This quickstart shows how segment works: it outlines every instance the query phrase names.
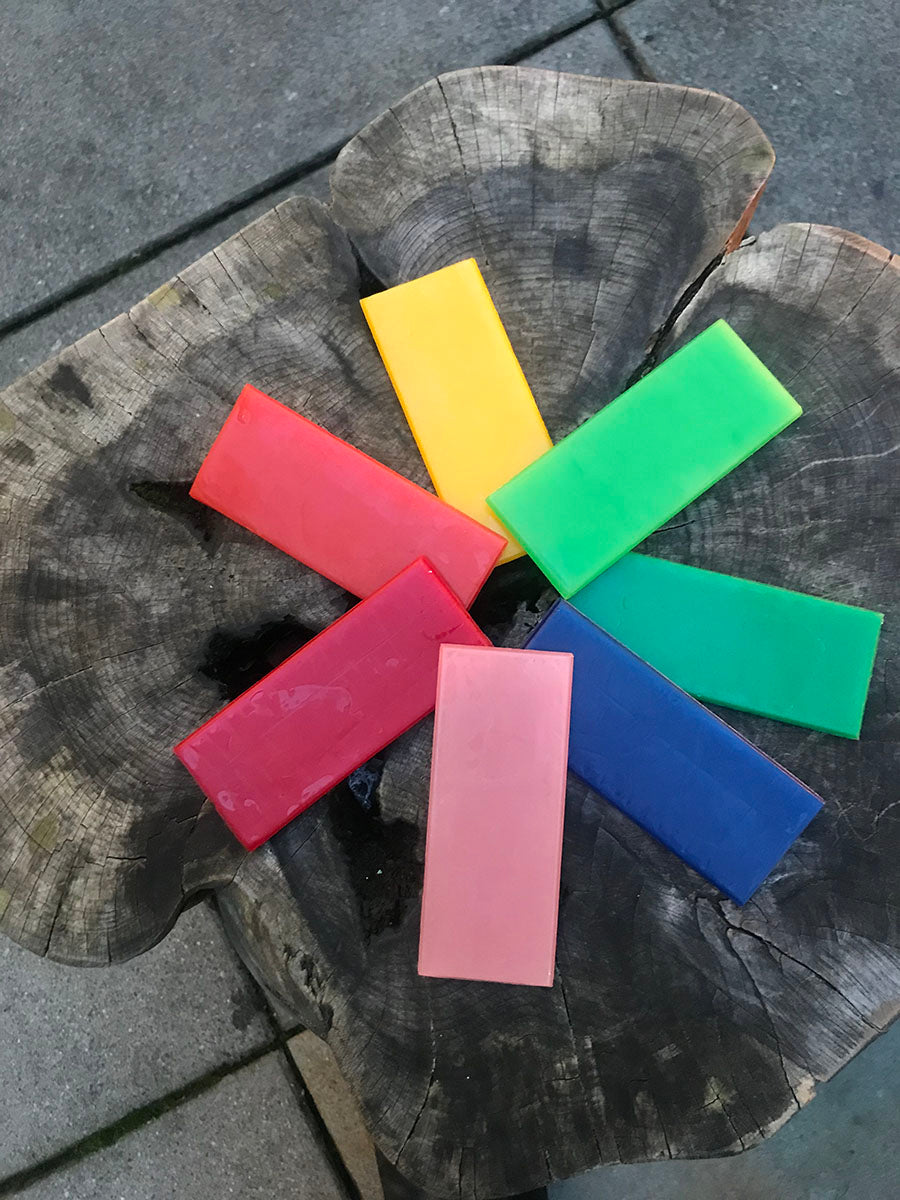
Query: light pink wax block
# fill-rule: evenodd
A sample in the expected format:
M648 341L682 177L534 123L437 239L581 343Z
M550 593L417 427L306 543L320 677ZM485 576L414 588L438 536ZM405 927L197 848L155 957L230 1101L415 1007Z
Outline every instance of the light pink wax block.
M554 972L573 660L569 653L442 645L438 678L418 971L421 975L546 986L552 986Z

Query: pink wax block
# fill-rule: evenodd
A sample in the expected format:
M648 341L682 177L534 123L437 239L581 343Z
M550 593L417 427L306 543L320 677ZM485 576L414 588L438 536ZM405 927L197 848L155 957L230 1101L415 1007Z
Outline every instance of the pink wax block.
M441 648L435 722L418 970L421 975L546 986L553 985L573 663L570 653L472 647L449 644Z
M357 605L174 748L175 752L243 845L252 851L346 776L429 713L434 708L440 644L447 640L473 645L490 645L453 593L426 560L419 559Z
M428 558L467 607L471 603L505 547L506 539L322 428L249 385L244 388L200 468L190 494L358 596L367 596L421 555Z

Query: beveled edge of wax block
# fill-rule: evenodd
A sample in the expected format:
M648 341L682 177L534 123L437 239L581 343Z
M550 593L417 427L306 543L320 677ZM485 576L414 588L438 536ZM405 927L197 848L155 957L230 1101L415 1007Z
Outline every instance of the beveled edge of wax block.
M193 774L185 756L184 749L189 741L208 726L219 720L228 710L242 701L247 694L265 682L271 675L280 670L312 645L354 614L358 607L367 603L408 573L423 571L437 583L483 641L485 647L491 646L490 640L473 619L468 611L431 562L424 556L419 556L368 596L361 600L307 641L293 653L190 732L173 747L172 752L189 773L202 794L207 796ZM221 819L244 848L253 851L270 839L273 834L266 838L245 840L232 826L225 815L214 801L207 797ZM373 755L379 753L431 711L433 707L410 725L393 735L381 746L372 751ZM312 800L300 811L305 811L330 790L330 787Z
M869 614L876 619L872 644L871 656L869 660L866 678L866 687L859 710L859 720L854 733L841 734L836 731L822 731L833 733L837 736L842 736L856 740L860 739L871 687L872 678L877 657L885 615L878 611L850 605L843 605L843 607L853 608L857 611ZM841 603L831 601L829 603Z
M692 503L782 432L803 414L802 407L772 372L723 318L718 318L644 375L587 418L567 435L486 497L486 503L504 527L508 528L517 541L525 547L526 551L555 589L567 600L605 570L614 565L617 559L589 575L569 576L565 578L553 568L549 568L527 547L520 528L503 513L495 501L512 484L538 468L544 458L578 435L597 418L638 388L644 392L667 366L689 351L688 357L697 352L699 342L723 339L746 369L765 376L765 383L771 391L777 391L786 402L785 420L752 451L712 481L708 486L681 505ZM621 558L654 531L650 529L630 547L622 552Z
M794 415L781 429L786 427L803 414L803 408L792 394L742 337L736 332L725 318L717 318L698 334L665 359L644 378L649 378L655 371L661 368L706 335L715 333L718 338L724 335L724 340L729 344L734 355L742 360L748 368L763 374L767 383L787 401Z
M189 497L231 520L235 520L207 499L202 478L206 464L226 430L233 422L239 423L238 406L248 392L304 424L312 426L321 434L339 445L341 449L357 456L399 480L410 488L453 512L459 519L488 534L497 543L497 552L481 577L476 579L469 594L458 597L467 609L471 606L495 567L500 562L508 544L508 539L502 534L484 525L469 514L457 509L432 492L427 490L354 445L250 383L245 383L217 432L199 467L189 490ZM301 563L292 553L260 532L255 526L236 521L234 522ZM341 587L347 587L344 581L331 579Z
M529 650L527 646L517 647L497 646L490 643L485 646L470 645L463 643L443 642L440 648L439 663L446 650L480 653L482 649L498 654L519 656L524 654L531 655L538 655L549 658L553 657L573 659L574 655L568 651Z
M870 636L874 633L870 657L867 661L866 686L858 711L858 718L854 723L841 729L794 720L759 710L728 703L717 697L708 697L700 694L686 693L702 704L718 704L737 712L744 712L789 725L851 740L859 740L885 615L879 611L782 586L697 566L633 550L628 552L604 571L593 577L589 582L566 598L571 607L612 637L600 621L580 608L574 601L580 593L588 591L627 558L639 558L655 564L664 564L665 571L671 569L674 574L688 573L730 580L769 592L779 592L819 604L845 609L858 614L873 627Z

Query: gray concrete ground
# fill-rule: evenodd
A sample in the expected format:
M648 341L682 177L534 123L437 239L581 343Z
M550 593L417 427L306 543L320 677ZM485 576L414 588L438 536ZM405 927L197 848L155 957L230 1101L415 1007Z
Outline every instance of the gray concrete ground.
M62 1174L43 1178L17 1194L30 1200L74 1200L121 1197L125 1200L160 1200L179 1197L202 1200L238 1197L242 1200L270 1200L274 1197L310 1197L319 1200L341 1200L346 1195L330 1166L322 1157L295 1094L283 1057L276 1051L224 1077L188 1103L169 1110L105 1149L84 1157Z
M755 225L810 219L844 225L892 247L900 245L900 168L890 140L900 123L900 94L895 77L900 11L892 0L844 6L811 0L631 0L608 18L589 0L334 0L326 5L240 0L42 1L36 5L3 5L0 14L0 201L0 385L130 305L286 194L327 192L327 164L340 142L376 112L439 69L512 60L591 74L632 74L716 88L739 99L758 118L775 144L779 163ZM176 1200L217 1196L314 1198L344 1195L347 1179L298 1083L283 1034L226 944L215 911L203 904L186 913L163 944L136 962L106 971L71 971L33 958L0 941L0 1195L49 1200ZM764 1146L730 1160L608 1168L551 1189L552 1200L879 1199L900 1194L897 1159L900 1030L896 1028L857 1057L807 1108Z
M236 1064L271 1047L275 1037L257 993L236 961L213 909L204 902L183 914L172 933L149 954L112 969L73 969L40 959L4 939L0 945L0 1026L3 1030L0 1070L7 1084L14 1082L17 1102L0 1105L0 1144L3 1175L31 1167L82 1138L224 1066Z

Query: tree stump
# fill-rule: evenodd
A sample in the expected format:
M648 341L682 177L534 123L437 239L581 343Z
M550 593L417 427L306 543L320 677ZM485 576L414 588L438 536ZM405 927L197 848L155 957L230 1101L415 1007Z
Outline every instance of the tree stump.
M738 104L701 90L488 67L445 75L413 93L353 138L335 165L332 208L299 198L280 205L136 306L8 389L0 404L2 546L0 928L36 952L81 965L113 962L145 950L164 935L191 894L216 888L233 939L262 982L335 1050L386 1162L435 1197L504 1197L602 1163L734 1153L773 1132L896 1014L900 1000L898 731L897 514L900 435L900 275L888 252L838 229L792 224L739 244L773 161L767 138ZM470 256L477 257L554 439L560 438L714 318L725 317L802 403L805 416L649 539L651 553L882 610L887 614L862 737L858 743L723 710L728 721L824 796L825 809L748 906L736 907L575 779L568 790L556 982L551 990L418 978L416 957L431 723L424 721L250 857L243 853L170 753L171 745L354 603L342 590L187 497L189 481L242 384L248 380L425 486L429 481L358 308L359 295ZM519 645L553 594L527 559L495 571L473 613L498 644Z

